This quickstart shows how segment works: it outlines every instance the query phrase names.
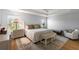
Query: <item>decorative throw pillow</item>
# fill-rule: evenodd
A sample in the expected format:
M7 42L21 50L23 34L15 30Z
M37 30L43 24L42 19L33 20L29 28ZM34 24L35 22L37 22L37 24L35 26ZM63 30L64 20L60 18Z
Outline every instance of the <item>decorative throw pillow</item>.
M40 28L40 25L34 25L35 30L36 29Z
M67 32L71 33L75 30L70 29L65 31L67 31Z
M28 29L34 29L33 25L28 25Z

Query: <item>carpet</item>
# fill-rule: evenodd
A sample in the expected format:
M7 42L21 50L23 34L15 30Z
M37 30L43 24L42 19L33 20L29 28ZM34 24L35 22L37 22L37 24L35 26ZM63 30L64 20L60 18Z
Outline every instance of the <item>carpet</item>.
M6 41L0 41L0 50L8 50L9 48L9 40L4 40Z
M26 45L23 47L23 45L21 43L20 39L16 40L17 46L18 46L18 50L61 50L61 49L63 46L69 39L61 36L57 36L56 38L57 39L47 45L47 47L45 47L45 45L40 42L35 43L35 44L31 42L30 44Z

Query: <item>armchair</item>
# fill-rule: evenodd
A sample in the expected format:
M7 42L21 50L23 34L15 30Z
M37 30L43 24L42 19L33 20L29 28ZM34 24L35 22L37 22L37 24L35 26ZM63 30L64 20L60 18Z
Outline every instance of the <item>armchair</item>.
M25 30L23 29L19 29L21 30L16 30L11 33L10 38L12 39L21 38L19 37L24 37L25 35Z
M64 31L64 36L71 39L78 39L79 37L79 31L77 30L75 30L71 32Z

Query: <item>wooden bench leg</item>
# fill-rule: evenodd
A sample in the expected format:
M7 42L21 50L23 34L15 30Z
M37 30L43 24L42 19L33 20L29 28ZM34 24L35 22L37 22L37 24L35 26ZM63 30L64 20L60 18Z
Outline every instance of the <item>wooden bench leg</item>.
M47 39L45 39L45 47L47 47Z
M56 39L56 34L55 36L51 38L51 42Z

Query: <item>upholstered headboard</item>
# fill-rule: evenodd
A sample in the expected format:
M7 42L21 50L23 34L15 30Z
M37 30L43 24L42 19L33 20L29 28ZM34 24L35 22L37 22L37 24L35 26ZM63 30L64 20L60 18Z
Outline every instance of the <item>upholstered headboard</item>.
M29 29L36 29L41 28L40 24L33 24L29 25L25 25L25 27L27 27Z

